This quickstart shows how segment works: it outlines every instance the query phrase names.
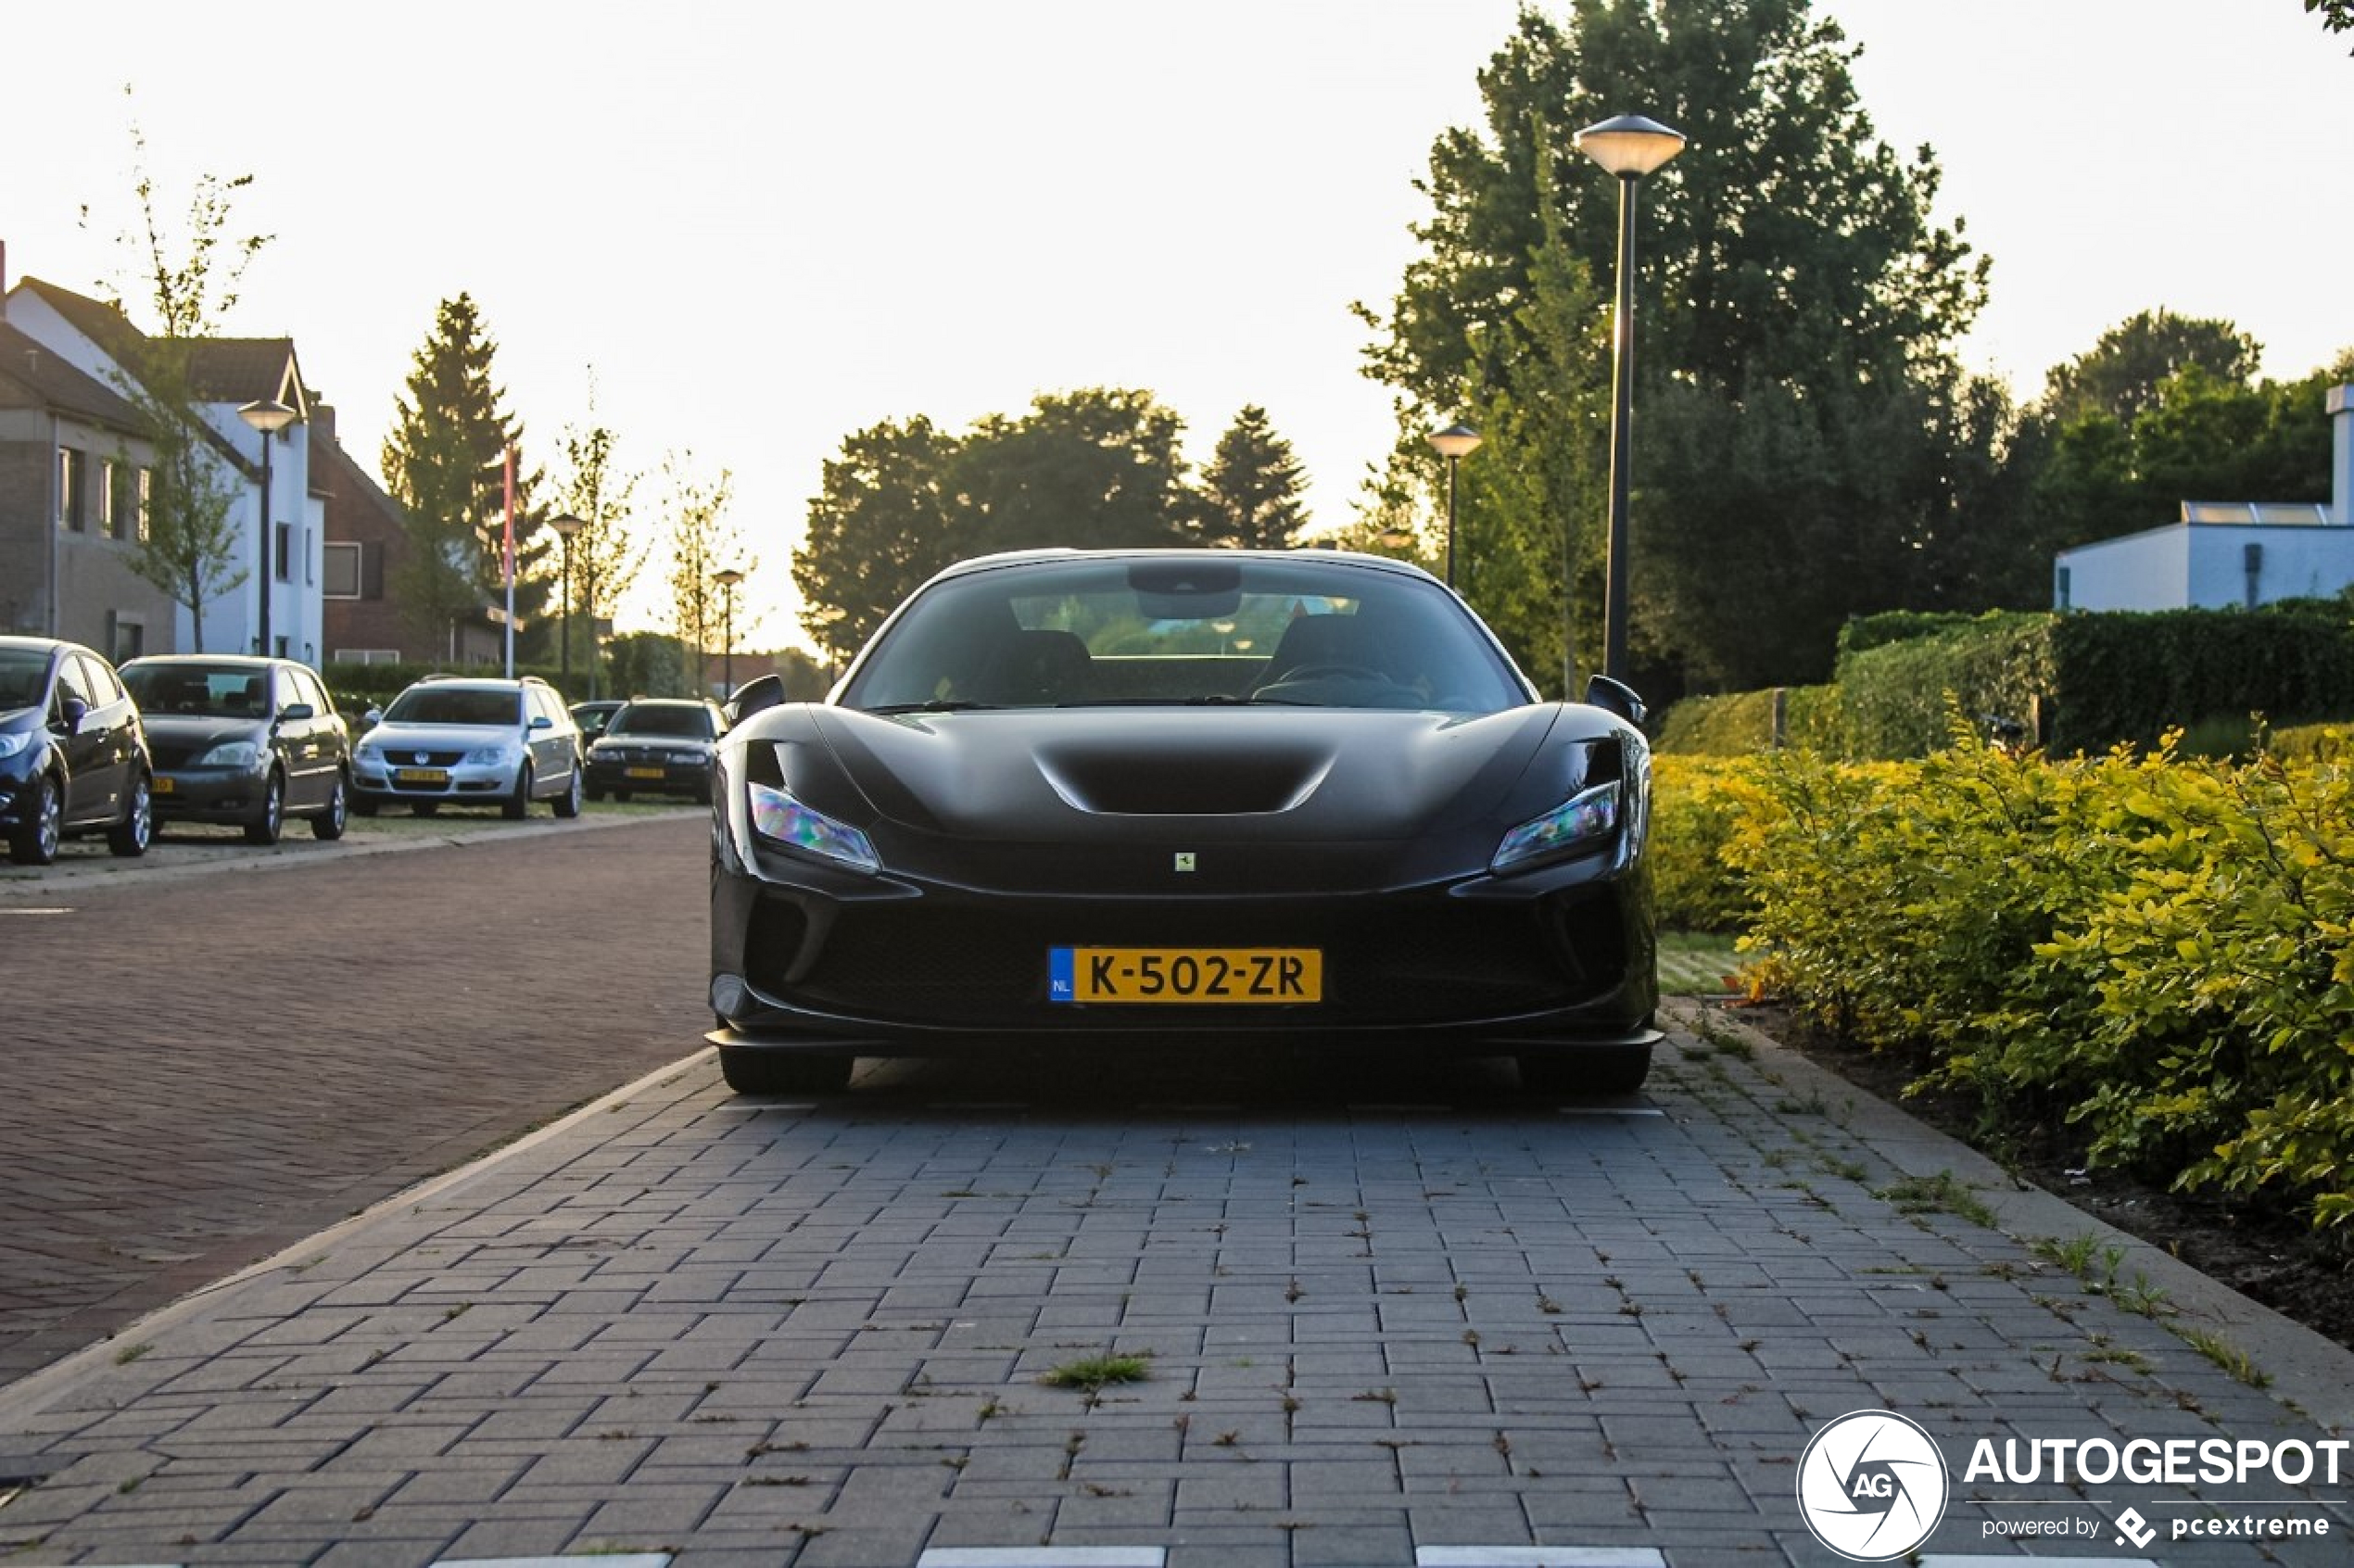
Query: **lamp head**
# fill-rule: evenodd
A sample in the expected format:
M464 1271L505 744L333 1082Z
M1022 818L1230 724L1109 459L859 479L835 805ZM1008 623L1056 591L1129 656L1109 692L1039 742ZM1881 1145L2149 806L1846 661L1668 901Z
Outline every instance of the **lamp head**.
M1640 115L1621 115L1588 127L1575 135L1574 145L1607 171L1622 178L1638 178L1652 172L1685 150L1686 139L1681 133Z
M1432 433L1425 438L1440 454L1451 460L1467 456L1483 443L1483 438L1478 431L1463 422L1458 421Z

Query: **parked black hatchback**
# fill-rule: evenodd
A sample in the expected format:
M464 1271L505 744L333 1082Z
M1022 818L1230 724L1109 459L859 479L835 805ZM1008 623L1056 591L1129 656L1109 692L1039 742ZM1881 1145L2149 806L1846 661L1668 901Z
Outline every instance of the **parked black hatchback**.
M138 711L109 664L85 646L49 639L0 636L0 830L6 833L11 860L38 866L54 861L63 836L104 830L116 855L144 854L153 835L151 765Z
M141 709L156 771L154 807L159 819L237 824L250 843L275 843L287 817L307 817L321 841L342 837L349 806L350 743L348 729L315 671L293 660L252 656L192 654L148 656L125 663L120 674Z

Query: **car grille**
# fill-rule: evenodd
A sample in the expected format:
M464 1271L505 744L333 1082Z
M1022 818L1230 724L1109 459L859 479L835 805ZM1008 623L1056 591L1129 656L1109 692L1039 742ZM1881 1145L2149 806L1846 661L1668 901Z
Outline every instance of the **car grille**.
M151 734L149 740L150 760L154 767L164 771L176 770L190 765L196 757L209 748L190 743L157 740Z
M466 753L462 751L401 747L382 749L378 754L384 765L389 769L411 767L449 768L456 766Z
M982 1027L1003 1024L1032 1028L1075 1017L1045 1002L1048 949L1059 945L1188 947L1314 946L1323 950L1325 1002L1315 1010L1321 1023L1424 1023L1569 1005L1597 996L1617 981L1626 954L1614 900L1605 891L1560 902L1485 906L1456 900L1380 903L1354 911L1330 901L1279 909L1086 906L1063 914L987 907L842 909L808 976L789 986L784 977L804 934L799 918L766 902L753 924L748 962L755 985L805 1005L860 1016ZM1171 1023L1170 1008L1086 1009L1090 1028L1112 1018L1147 1028ZM1235 1007L1229 1016L1285 1010Z

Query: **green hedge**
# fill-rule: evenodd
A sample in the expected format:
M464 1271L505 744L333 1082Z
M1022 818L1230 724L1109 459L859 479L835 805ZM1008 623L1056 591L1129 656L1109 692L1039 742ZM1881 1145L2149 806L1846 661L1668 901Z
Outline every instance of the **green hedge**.
M2261 609L2086 613L2001 613L1972 617L1906 613L1858 618L1843 631L1834 687L1792 689L1785 743L1853 758L1899 759L1924 756L1947 741L1953 711L1985 735L2007 725L2056 754L2103 752L2121 743L2149 750L2171 730L2196 727L2199 751L2246 752L2253 714L2287 727L2344 717L2354 706L2354 630L2343 607L2325 601ZM1662 715L1660 749L1702 754L1737 754L1770 745L1771 691L1685 700Z

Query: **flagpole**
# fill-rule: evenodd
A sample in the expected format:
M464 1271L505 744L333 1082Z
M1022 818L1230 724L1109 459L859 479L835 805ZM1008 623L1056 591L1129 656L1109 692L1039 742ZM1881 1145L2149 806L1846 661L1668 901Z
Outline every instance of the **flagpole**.
M506 677L512 679L514 676L515 554L514 542L515 504L515 450L510 444L505 449L503 466L504 505L503 572L505 598L504 643Z

